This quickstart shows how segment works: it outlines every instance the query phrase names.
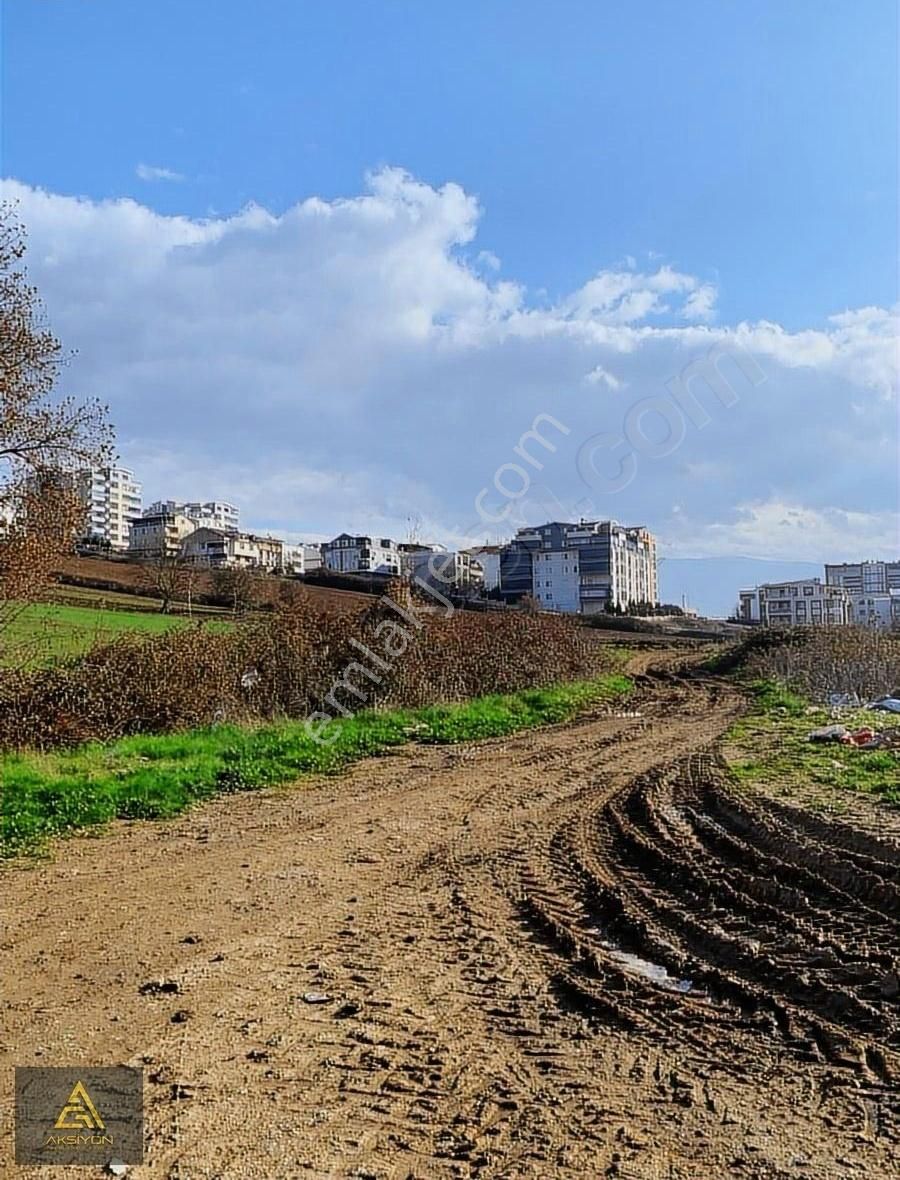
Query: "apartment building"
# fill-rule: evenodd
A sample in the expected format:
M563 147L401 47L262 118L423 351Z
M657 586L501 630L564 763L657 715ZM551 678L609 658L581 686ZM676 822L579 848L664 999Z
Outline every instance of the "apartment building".
M321 545L317 543L305 543L298 547L302 550L302 572L303 573L309 573L321 569L323 562Z
M851 591L851 607L853 621L859 624L882 630L900 627L900 590L893 590L888 593L856 594Z
M854 621L851 593L845 587L823 584L818 577L763 585L740 591L738 615L741 622L756 622L766 625L844 625Z
M544 609L572 613L595 614L613 606L623 608L638 602L658 603L656 540L643 526L623 526L614 521L582 521L577 523L550 522L541 526L519 529L513 541L500 549L500 588L504 598L514 601L530 593Z
M240 510L229 502L215 501L192 502L167 500L165 501L156 501L145 510L145 515L157 515L165 513L184 516L195 522L196 527L207 527L238 531L240 524Z
M477 561L466 552L450 552L443 545L411 543L402 543L397 547L400 553L402 573L412 581L419 580L440 591L445 591L452 588L465 589L481 584L483 577L482 569Z
M344 573L372 573L399 576L401 572L401 559L399 547L392 539L342 533L331 541L321 544L322 565L328 570Z
M82 470L74 478L74 485L85 510L84 534L86 538L102 542L114 551L122 552L128 549L132 524L141 516L142 487L131 470L118 466Z
M151 515L141 516L132 522L128 549L130 554L138 559L148 559L164 557L171 558L181 556L183 540L197 529L193 520L179 513L162 512Z
M269 572L283 570L285 563L285 547L283 541L276 538L205 526L193 530L181 541L180 554L189 563L216 568L243 568Z
M478 563L482 571L482 584L485 591L489 591L499 588L500 584L501 555L501 547L497 545L486 545L482 547L477 547L462 551Z
M855 563L825 564L825 580L828 585L841 586L858 596L888 595L892 591L900 591L900 560L891 562L879 561L867 561Z

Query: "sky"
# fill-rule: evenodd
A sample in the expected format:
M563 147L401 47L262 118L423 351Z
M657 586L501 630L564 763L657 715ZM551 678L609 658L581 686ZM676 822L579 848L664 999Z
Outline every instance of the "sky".
M136 0L6 0L1 12L2 108L0 171L29 231L29 267L58 335L77 353L63 376L66 392L99 395L110 404L123 461L139 472L148 496L233 499L251 526L314 538L350 529L402 536L409 528L450 543L499 538L540 519L601 515L653 528L669 558L746 556L807 561L898 556L897 389L897 5L893 2L573 2L339 3ZM542 441L515 450L539 415Z

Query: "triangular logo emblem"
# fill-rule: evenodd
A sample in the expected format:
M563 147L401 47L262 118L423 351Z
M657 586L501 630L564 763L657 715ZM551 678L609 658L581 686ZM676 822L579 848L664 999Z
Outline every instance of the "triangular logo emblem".
M55 1129L62 1130L76 1130L83 1129L101 1131L105 1130L105 1125L83 1083L79 1080L73 1088L65 1105L56 1120Z

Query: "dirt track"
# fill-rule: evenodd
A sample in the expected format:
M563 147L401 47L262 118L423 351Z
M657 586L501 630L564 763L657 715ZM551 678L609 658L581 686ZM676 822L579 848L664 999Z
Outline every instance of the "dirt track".
M69 840L46 865L3 872L2 1175L28 1175L11 1165L10 1103L12 1064L144 1064L149 1160L134 1176L201 1178L284 1177L618 1177L628 1179L900 1177L900 1004L896 976L900 959L900 846L729 789L718 766L715 743L741 705L722 683L663 675L643 679L638 717L594 715L574 724L471 747L409 748L299 789L228 798L166 825L122 824L101 838ZM177 992L147 996L140 986L155 979L177 983ZM308 992L326 992L328 1003L304 1003Z

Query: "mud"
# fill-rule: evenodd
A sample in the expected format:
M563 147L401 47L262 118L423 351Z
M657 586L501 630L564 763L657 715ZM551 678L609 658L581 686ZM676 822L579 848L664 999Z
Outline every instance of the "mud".
M2 1175L30 1175L11 1162L10 1097L13 1064L131 1064L145 1067L147 1162L130 1175L177 1178L338 1177L429 1180L433 1177L809 1178L900 1177L900 984L900 843L844 820L837 822L730 786L717 743L743 702L726 683L652 666L642 652L639 700L625 715L599 712L573 724L473 746L405 750L291 789L219 800L171 824L120 824L100 836L60 842L47 862L2 871Z

